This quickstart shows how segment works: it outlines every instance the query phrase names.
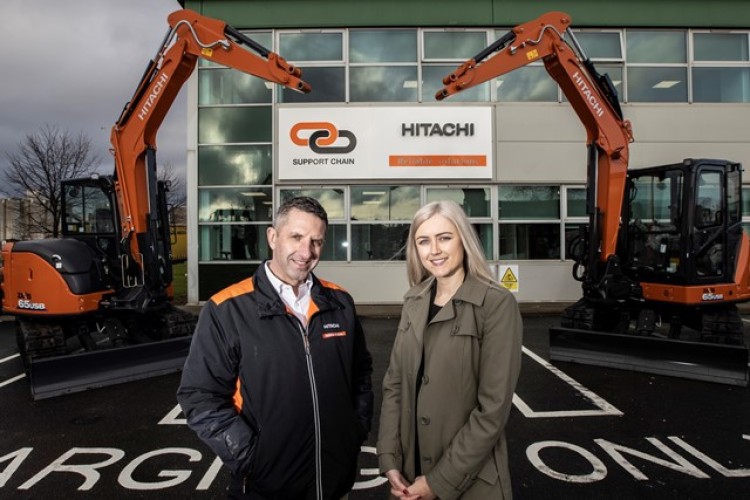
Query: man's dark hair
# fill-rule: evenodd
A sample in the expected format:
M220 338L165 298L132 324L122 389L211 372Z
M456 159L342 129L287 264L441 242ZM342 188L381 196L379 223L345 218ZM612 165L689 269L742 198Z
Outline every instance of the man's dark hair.
M294 209L313 215L317 217L324 222L327 229L328 223L327 213L320 203L316 199L305 196L299 196L285 200L278 208L273 224L273 228L278 228L281 223L285 220L291 210Z

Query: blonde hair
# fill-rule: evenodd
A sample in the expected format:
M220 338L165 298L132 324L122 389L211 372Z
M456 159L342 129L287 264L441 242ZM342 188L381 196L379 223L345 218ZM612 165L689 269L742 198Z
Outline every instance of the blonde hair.
M441 215L455 225L464 250L464 270L467 276L477 278L484 281L495 282L490 270L476 232L472 226L463 210L456 202L449 200L434 201L423 206L415 213L410 228L406 248L407 275L411 286L418 284L431 276L421 263L416 246L415 233L422 223L435 215Z

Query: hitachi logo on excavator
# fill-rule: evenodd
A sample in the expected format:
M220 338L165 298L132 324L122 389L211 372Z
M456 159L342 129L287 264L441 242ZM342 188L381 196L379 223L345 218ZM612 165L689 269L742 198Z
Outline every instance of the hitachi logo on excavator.
M580 89L585 98L590 105L591 109L595 112L598 117L600 117L605 113L598 99L594 96L592 91L587 84L585 78L576 71L572 76L576 84Z
M157 79L155 84L152 88L151 92L142 107L138 114L138 119L145 120L153 105L155 101L164 88L169 78L166 73L162 73Z

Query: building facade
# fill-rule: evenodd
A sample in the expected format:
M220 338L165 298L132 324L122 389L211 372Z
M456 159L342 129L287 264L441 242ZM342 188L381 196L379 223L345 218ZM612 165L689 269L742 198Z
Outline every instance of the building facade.
M750 165L750 3L730 1L598 1L534 2L486 0L459 2L409 1L210 1L185 1L185 7L222 19L300 68L314 92L304 95L265 83L253 77L203 61L188 83L188 302L202 302L222 288L249 275L269 253L264 234L281 199L301 193L317 197L329 212L330 224L320 274L344 286L361 304L397 304L408 287L403 250L409 221L417 208L431 200L450 198L462 204L473 223L499 279L510 277L520 302L575 301L580 295L580 285L571 277L572 261L566 257L566 242L585 221L586 132L575 114L541 63L534 63L443 101L434 100L443 77L512 28L551 10L563 10L571 16L574 34L599 71L609 73L619 93L625 118L632 122L635 141L630 148L631 168L677 163L686 158L724 158ZM309 140L318 131L339 138L329 144ZM419 164L427 157L448 159L441 163ZM745 188L743 200L750 200L750 188Z

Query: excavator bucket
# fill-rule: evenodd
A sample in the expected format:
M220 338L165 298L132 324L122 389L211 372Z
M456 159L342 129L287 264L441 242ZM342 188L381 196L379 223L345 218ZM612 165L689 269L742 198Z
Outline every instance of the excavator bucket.
M692 379L741 386L748 386L749 353L747 348L743 346L692 342L663 338L620 334L556 327L549 329L550 359L554 361L561 361Z
M173 373L181 370L188 353L192 337L186 336L160 341L103 350L36 359L30 361L29 374L32 397L36 400L98 388Z

